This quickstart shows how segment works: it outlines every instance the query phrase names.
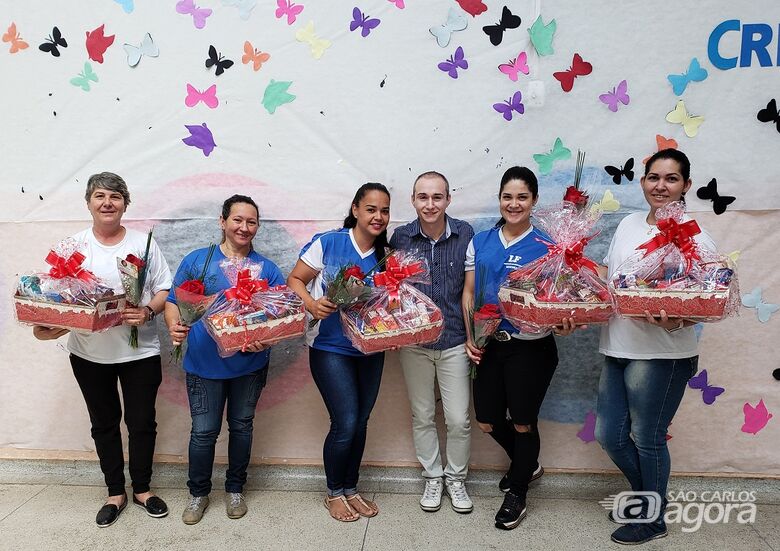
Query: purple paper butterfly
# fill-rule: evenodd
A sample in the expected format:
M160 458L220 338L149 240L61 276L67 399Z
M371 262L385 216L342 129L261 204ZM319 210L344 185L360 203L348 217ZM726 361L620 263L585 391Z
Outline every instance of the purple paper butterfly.
M185 128L190 132L190 136L182 139L185 144L191 146L198 148L203 152L204 156L208 156L216 146L212 133L205 123L200 124L202 125L185 125Z
M377 18L370 18L361 12L359 8L355 7L352 12L353 16L353 20L350 24L350 31L355 31L358 27L362 28L361 33L362 37L367 37L372 29L376 28L380 24L381 20Z
M577 433L577 437L586 443L591 442L596 440L595 436L595 432L596 416L594 412L590 411L586 415L582 429Z
M691 378L688 382L688 386L693 389L698 389L702 391L703 402L708 405L712 405L715 401L717 396L723 393L725 389L721 387L713 386L708 384L708 378L707 371L705 368L697 375Z
M625 105L629 105L630 98L627 92L627 80L622 80L618 85L609 92L599 95L599 100L603 103L607 105L612 112L617 112L619 104L619 102Z
M439 63L438 68L442 71L447 72L451 78L456 79L458 78L458 68L464 69L468 69L468 63L465 59L463 49L459 46L456 50L454 56L450 56L449 60Z
M501 103L497 103L493 104L493 108L498 112L502 114L505 120L511 121L513 116L513 110L519 114L524 114L524 106L522 102L522 95L520 91L516 91L512 97Z
M180 0L176 5L176 11L181 14L187 15L188 14L192 16L194 26L199 29L203 29L206 24L206 18L212 14L212 10L207 8L201 8L196 6L193 0Z

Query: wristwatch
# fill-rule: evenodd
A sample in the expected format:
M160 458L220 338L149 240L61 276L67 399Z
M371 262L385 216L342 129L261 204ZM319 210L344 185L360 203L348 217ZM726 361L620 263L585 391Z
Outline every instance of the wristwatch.
M148 305L144 307L147 309L148 313L148 321L152 321L154 320L156 316L156 312L149 306Z
M680 320L680 322L678 326L671 329L665 329L668 333L672 333L681 330L684 326L684 320Z

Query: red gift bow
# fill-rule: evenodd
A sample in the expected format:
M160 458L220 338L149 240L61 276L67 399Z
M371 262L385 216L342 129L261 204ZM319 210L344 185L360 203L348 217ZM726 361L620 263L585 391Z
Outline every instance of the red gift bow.
M386 260L385 271L374 274L374 284L377 286L385 286L389 292L391 301L398 299L398 289L401 282L408 277L424 272L421 261L401 265L396 256L391 256Z
M269 286L266 279L252 279L251 273L249 269L243 269L238 274L236 286L230 288L225 291L225 297L229 300L238 300L243 304L247 304L251 302L251 298L254 293L268 290Z
M700 259L693 236L701 232L700 228L695 220L690 220L683 223L678 223L674 218L666 218L657 221L657 226L660 232L651 239L635 248L638 250L645 249L644 257L651 252L669 244L673 244L680 250L686 261L686 274L690 271L693 260Z
M592 260L584 256L583 252L585 247L590 240L598 234L583 238L572 245L565 247L538 239L536 240L545 244L548 248L548 255L555 255L563 253L564 261L570 268L576 272L586 267L598 275L598 265Z
M145 264L144 260L132 254L128 254L125 260L127 262L131 264L136 266L139 270L142 269Z
M586 204L588 200L588 196L585 192L581 191L574 186L569 186L566 191L563 200L574 204L580 206Z
M59 279L66 277L71 277L86 281L91 281L96 279L93 273L81 267L81 263L87 258L81 252L77 251L73 253L66 259L62 257L52 250L51 250L46 257L45 261L52 266L49 272L49 276Z

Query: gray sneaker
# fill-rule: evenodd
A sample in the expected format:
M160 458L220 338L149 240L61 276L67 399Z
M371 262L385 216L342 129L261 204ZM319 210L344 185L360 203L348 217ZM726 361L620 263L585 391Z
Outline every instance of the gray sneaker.
M190 525L198 523L202 518L206 509L208 508L209 502L209 496L191 496L189 504L185 509L182 515L182 519L185 524Z
M226 508L227 516L232 519L237 519L243 517L248 511L245 499L242 493L226 493Z

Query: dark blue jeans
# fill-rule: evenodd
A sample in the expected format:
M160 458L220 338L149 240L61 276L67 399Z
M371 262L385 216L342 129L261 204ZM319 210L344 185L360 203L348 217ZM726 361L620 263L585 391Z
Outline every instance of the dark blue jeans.
M189 445L189 479L187 484L192 496L205 496L210 493L212 486L211 479L213 467L216 441L221 429L223 413L227 402L227 419L229 431L228 452L228 466L225 485L226 492L241 493L246 480L252 445L253 423L256 407L261 391L266 384L267 366L247 375L230 379L206 379L190 373L186 373L186 382L192 420L192 427Z
M384 353L362 356L351 356L309 348L309 353L312 376L322 396L331 420L330 430L324 442L323 455L328 494L333 496L356 493L360 466L365 446L368 420L377 398L380 386L384 360Z
M682 359L631 360L607 356L600 380L595 433L597 439L613 461L626 477L634 491L655 491L665 499L670 471L670 457L667 446L666 436L668 428L678 408L689 379L697 372L698 356Z

